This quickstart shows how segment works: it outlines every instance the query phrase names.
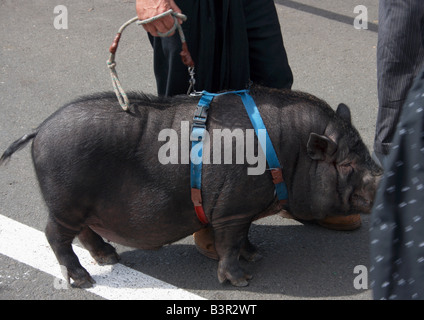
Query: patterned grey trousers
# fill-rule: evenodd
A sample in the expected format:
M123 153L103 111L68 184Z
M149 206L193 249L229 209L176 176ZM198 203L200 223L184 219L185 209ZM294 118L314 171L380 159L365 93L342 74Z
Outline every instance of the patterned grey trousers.
M379 0L379 27L377 53L377 69L379 106L374 143L374 150L383 154L388 154L405 99L414 79L424 62L423 40L424 36L424 0Z

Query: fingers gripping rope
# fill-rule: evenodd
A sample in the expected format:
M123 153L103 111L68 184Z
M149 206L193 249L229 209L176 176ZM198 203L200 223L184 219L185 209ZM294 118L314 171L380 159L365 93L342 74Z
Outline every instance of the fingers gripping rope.
M115 93L121 106L124 111L128 111L130 103L128 97L123 89L117 74L116 69L115 54L123 31L131 24L137 21L137 24L145 24L150 23L171 14L174 19L174 24L172 28L165 33L158 33L159 36L166 37L173 33L177 28L179 33L182 44L182 50L180 54L183 62L189 69L189 71L194 69L194 63L188 50L184 34L181 26L177 20L180 19L186 22L187 17L170 9L167 11L154 17L144 20L138 22L138 17L134 17L123 24L118 31L112 44L109 49L111 55L107 61L108 68L110 69L112 82Z
M167 37L175 31L179 25L178 18L186 22L187 18L185 15L175 12L171 9L163 13L148 19L142 20L137 22L138 25L142 25L150 23L169 15L173 15L172 16L174 20L174 24L172 28L165 33L157 32L160 37Z

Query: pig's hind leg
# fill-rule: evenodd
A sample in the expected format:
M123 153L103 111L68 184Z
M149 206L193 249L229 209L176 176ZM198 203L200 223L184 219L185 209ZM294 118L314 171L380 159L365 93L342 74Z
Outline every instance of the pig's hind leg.
M54 218L50 215L45 231L46 237L60 265L63 266L62 270L66 279L70 284L70 278L74 279L73 287L86 288L92 287L95 282L88 272L81 265L78 258L72 248L73 239L77 236L80 230L74 230L61 224Z
M250 262L254 262L258 261L262 259L262 255L258 253L258 251L256 247L249 241L248 237L246 237L245 243L242 247L240 253L240 254L245 260Z
M119 257L114 247L104 241L101 236L96 233L87 226L85 226L78 235L79 239L84 246L90 253L99 265L106 265L115 264L119 262Z

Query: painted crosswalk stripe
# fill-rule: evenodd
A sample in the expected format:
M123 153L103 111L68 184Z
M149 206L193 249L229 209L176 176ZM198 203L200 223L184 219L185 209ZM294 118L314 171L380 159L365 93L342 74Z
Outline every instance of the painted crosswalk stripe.
M80 247L74 245L73 248L81 263L96 281L94 287L85 290L107 299L156 300L162 300L166 299L175 300L200 300L204 298L125 266L119 263L111 266L99 266L90 255L88 251ZM52 290L57 290L66 286L61 285L63 277L58 263L45 237L44 233L0 214L0 253L20 262L42 271L56 277L52 285Z

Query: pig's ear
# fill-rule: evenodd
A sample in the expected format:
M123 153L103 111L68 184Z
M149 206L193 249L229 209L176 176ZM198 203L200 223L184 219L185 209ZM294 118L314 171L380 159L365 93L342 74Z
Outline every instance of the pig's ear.
M322 135L319 135L315 133L311 133L307 145L307 152L310 158L314 160L323 161L332 156L336 152L337 148L337 144L332 140L326 136Z
M340 103L337 108L336 113L338 115L343 119L348 122L351 123L351 113L349 108L346 104L342 103Z

